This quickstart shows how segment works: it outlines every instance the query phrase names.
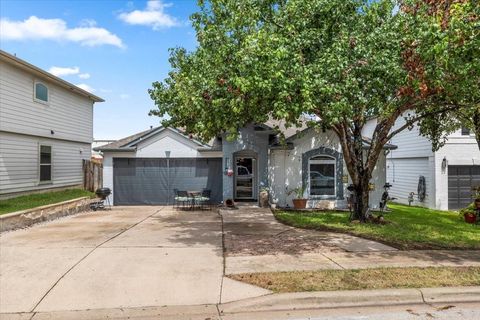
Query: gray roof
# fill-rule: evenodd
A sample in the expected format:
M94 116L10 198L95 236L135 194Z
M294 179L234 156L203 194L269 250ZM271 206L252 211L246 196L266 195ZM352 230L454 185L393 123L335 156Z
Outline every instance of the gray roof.
M95 148L94 149L95 151L112 150L119 149L133 141L139 138L156 129L157 128L151 128L153 129L146 130L132 135L115 141L105 145Z
M307 119L303 117L300 121L301 125L299 126L291 126L287 128L286 125L286 121L284 120L277 120L271 119L264 123L269 127L272 128L278 127L280 131L285 137L287 139L306 129L307 127Z
M129 136L99 147L92 149L95 151L114 151L118 152L127 151L134 151L136 144L151 136L161 132L166 129L169 129L177 133L194 142L199 145L199 151L205 151L213 149L211 146L200 141L190 136L178 129L169 127L158 126Z

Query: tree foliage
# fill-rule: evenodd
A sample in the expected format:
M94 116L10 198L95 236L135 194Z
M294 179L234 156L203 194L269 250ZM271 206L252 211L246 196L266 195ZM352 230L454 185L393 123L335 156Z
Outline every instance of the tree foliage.
M478 90L479 83L478 26L478 5L475 0L407 0L403 1L385 0L213 0L199 3L200 10L191 17L197 34L198 48L191 53L182 48L172 49L170 59L171 71L165 81L154 83L150 93L158 108L151 111L151 115L171 117L163 124L179 126L206 139L222 133L233 139L240 128L249 123L262 123L269 119L285 120L288 125L295 125L303 114L315 115L320 120L309 122L310 126L333 130L340 140L346 165L358 195L357 216L364 220L368 204L368 183L385 144L396 134L422 119L471 107L479 95L471 95L471 90ZM364 150L362 131L365 124L372 116L378 119L369 148ZM393 130L396 120L408 111L412 111L404 125Z

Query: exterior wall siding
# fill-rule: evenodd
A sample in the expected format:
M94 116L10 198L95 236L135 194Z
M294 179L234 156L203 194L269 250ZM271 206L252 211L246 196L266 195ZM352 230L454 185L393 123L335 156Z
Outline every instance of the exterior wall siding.
M0 61L0 131L2 131L82 142L91 144L93 137L93 102L89 99L73 93L52 83L36 77L7 63ZM34 84L36 80L46 84L49 90L49 104L44 104L34 100Z
M5 195L20 192L78 185L82 184L83 180L82 160L90 159L91 152L89 143L73 142L40 137L0 132L0 194ZM52 147L52 182L47 184L39 184L39 145L48 145Z
M340 144L337 136L331 130L324 133L317 132L314 130L309 130L292 141L294 145L294 150L274 150L270 151L270 161L269 182L272 202L280 206L293 206L292 200L294 196L287 193L294 188L301 187L303 183L302 178L304 174L302 166L303 160L303 156L312 150L323 148L327 148L342 154ZM371 182L375 185L375 189L370 194L370 207L374 209L378 208L380 199L383 192L382 188L385 183L385 158L382 154L373 173L373 177ZM351 182L345 165L343 162L343 175L348 177L348 183L343 182L343 177L341 177L343 189L343 199L331 200L335 207L345 207L348 193L346 188ZM317 200L311 199L308 203L308 207L314 207L318 205L321 200ZM308 189L303 196L308 197Z
M389 158L387 160L387 174L388 182L392 184L392 187L389 193L391 197L398 198L394 201L405 204L408 204L408 197L411 192L415 193L413 205L430 207L434 207L435 203L434 188L435 187L432 167L433 165L433 157L409 158ZM426 197L424 201L420 202L417 195L418 182L421 175L425 176L426 184Z

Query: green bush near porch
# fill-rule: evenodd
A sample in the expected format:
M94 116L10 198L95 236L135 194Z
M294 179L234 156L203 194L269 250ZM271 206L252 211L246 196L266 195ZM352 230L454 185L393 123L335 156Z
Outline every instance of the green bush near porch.
M388 224L382 225L369 223L363 224L349 222L349 213L337 212L326 212L284 211L278 210L274 212L275 217L281 222L295 227L333 231L346 233L382 242L400 249L480 249L480 225L474 225L465 223L462 216L455 212L434 210L418 207L413 207L397 204L389 204L391 211L384 215Z
M0 200L0 215L17 211L25 210L37 207L61 202L87 196L93 196L93 193L82 189L66 189L68 190L55 191L35 194L25 195L20 196L4 200Z

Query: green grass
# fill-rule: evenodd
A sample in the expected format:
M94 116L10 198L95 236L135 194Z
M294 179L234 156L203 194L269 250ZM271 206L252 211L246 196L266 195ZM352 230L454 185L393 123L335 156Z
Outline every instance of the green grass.
M67 190L47 192L45 193L25 195L9 199L4 200L0 200L0 215L17 211L24 210L41 206L60 202L82 197L87 196L91 196L94 194L86 190L78 189L67 189Z
M434 210L397 204L390 204L389 208L393 211L385 214L385 219L390 223L383 225L369 223L363 224L349 222L349 213L328 212L275 211L274 216L283 223L297 227L332 231L346 233L382 242L401 249L480 249L480 226L465 223L462 216L455 212Z
M410 268L381 268L354 270L330 270L255 273L229 275L230 278L271 290L276 293L315 291L356 290L393 288L415 288L438 287L467 286L480 286L480 267L430 267L424 268L412 267Z

